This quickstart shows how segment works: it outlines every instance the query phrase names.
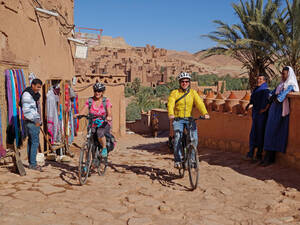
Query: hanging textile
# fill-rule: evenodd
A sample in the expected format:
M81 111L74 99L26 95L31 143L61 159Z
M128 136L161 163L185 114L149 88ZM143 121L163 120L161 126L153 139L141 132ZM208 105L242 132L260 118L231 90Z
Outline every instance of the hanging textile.
M69 115L69 124L68 122L70 130L70 135L68 140L70 145L73 141L74 139L74 121L72 108L70 108Z
M64 130L63 117L63 113L62 104L60 104L59 107L59 117L58 115L60 128L62 134L64 134Z
M69 86L67 83L65 86L65 111L68 112L69 112L70 108L70 91Z
M24 130L23 117L19 103L21 96L22 92L24 89L24 82L25 80L23 71L21 75L19 70L5 70L5 78L6 92L6 96L8 108L8 117L6 133L7 133L7 144L14 144L14 141L16 141L16 145L18 148L22 145L22 141L24 136ZM21 122L20 119L20 114L21 116ZM22 123L22 128L21 126Z
M54 87L51 87L48 92L47 95L47 122L48 132L50 136L51 140L51 144L53 144L55 142L60 142L61 140L60 125L58 113L58 107L59 97L57 94L58 89L56 91Z
M18 70L16 70L17 74L19 78L20 91L19 92L19 102L21 99L22 94L26 87L24 74L22 69ZM24 117L21 107L19 107L19 113L21 121L22 133L21 131L22 135L22 138L25 138L26 137L25 128Z
M18 86L16 78L15 73L13 70L9 70L10 74L11 81L12 87L12 93L13 117L13 123L15 134L16 146L19 147L21 146L21 139L19 122L18 105Z
M73 98L72 106L74 115L78 114L78 96L74 97L76 98ZM79 120L76 118L74 118L74 135L77 136L79 125Z

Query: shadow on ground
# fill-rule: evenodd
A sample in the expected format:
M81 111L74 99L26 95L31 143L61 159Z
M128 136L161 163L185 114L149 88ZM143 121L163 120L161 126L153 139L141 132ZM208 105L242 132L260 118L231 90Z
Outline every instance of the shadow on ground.
M243 160L243 155L239 153L226 152L215 150L204 149L200 151L200 161L204 161L211 165L215 165L220 166L232 168L232 169L241 174L265 181L266 180L273 180L287 188L294 188L300 191L300 173L295 169L284 167L277 164L271 165L267 167L262 167L257 164L259 163L252 163L248 161Z
M300 174L298 170L291 168L283 167L279 165L275 164L267 167L262 167L257 164L242 160L243 156L241 153L225 152L218 150L202 149L199 153L199 157L200 161L204 161L211 165L214 165L232 168L232 169L241 174L265 181L266 180L273 180L287 188L294 188L300 191ZM138 150L136 151L143 150L148 151L155 154L167 155L171 156L166 158L167 159L173 158L172 154L169 149L166 142L160 142L158 143L137 145L127 149Z
M80 186L78 179L78 168L77 166L73 166L66 163L64 163L53 161L46 161L45 166L51 165L54 169L56 169L60 171L60 177L63 181L72 186Z
M178 179L182 179L180 176L164 169L157 168L145 166L141 166L131 165L133 166L120 164L109 163L109 167L111 167L114 172L122 173L126 173L126 170L134 173L138 175L143 175L148 177L152 180L155 180L159 182L162 186L167 187L173 187L171 188L179 187L183 189L181 190L187 191L185 190L190 190L190 188L181 184L178 183L174 181ZM122 170L119 169L121 168Z
M171 153L170 149L169 149L166 141L162 142L146 144L142 144L130 147L127 147L127 149L135 150L139 151L141 150L148 151L155 154L165 155L167 154L171 154Z

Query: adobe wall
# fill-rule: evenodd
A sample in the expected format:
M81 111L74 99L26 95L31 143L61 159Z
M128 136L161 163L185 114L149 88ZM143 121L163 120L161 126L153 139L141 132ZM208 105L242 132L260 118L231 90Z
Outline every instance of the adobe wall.
M106 90L104 95L109 98L112 104L112 119L113 117L112 132L117 136L121 136L125 134L126 129L125 118L126 114L125 103L124 87L125 81L125 77L121 75L116 75L112 77L108 76L98 75L88 75L84 76L76 75L77 80L77 84L75 86L75 92L78 93L79 99L79 109L81 110L85 103L88 98L93 96L93 90L92 85L97 82L105 83L106 87ZM83 131L86 127L84 121L81 121L80 127L80 131Z
M73 0L39 0L41 7L35 1L19 0L2 0L0 6L0 62L6 62L18 64L26 64L28 67L28 73L32 72L43 81L49 78L58 77L63 77L66 79L71 79L75 73L73 57L74 49L74 44L70 44L66 37L71 37L71 33L74 21L73 14L73 10L74 4ZM59 12L62 16L57 17L49 16L45 14L35 12L35 7L38 7Z
M126 124L126 128L136 133L141 134L149 134L152 132L151 123L151 118L153 117L154 113L158 119L159 123L158 122L159 130L160 131L168 131L169 129L169 121L167 111L162 109L153 109L147 113L142 113L141 115L141 119L134 121L127 121Z
M0 76L4 78L4 71L7 69L23 69L27 79L28 74L32 72L43 81L50 78L61 78L71 80L75 73L74 61L73 56L75 48L74 43L69 43L67 38L72 36L74 18L73 14L74 0L39 0L40 6L36 1L20 0L2 0L0 6ZM6 127L7 107L5 97L5 91L3 88L1 92L0 103L2 106L2 114L3 140L6 140ZM61 16L55 17L40 13L35 11L36 7L58 12ZM1 80L0 86L4 88L4 79ZM28 84L28 80L25 82Z
M126 124L126 128L136 133L141 134L149 134L151 133L150 120L150 113L142 113L141 115L141 119L134 121L127 121Z
M249 135L251 128L252 119L251 118L251 113L245 116L240 114L209 111L212 120L202 121L203 120L197 122L199 141L199 148L218 149L216 150L238 152L245 155L249 149ZM285 154L279 153L277 155L277 160L280 164L300 169L300 125L299 121L300 115L300 93L289 94L290 106L290 112L289 135L287 149ZM197 111L193 116L198 116Z

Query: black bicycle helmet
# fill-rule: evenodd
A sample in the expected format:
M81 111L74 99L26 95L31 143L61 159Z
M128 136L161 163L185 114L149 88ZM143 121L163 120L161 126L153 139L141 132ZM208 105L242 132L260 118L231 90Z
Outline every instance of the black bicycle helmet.
M94 92L99 91L103 92L104 90L105 92L105 85L101 83L95 83L93 87Z

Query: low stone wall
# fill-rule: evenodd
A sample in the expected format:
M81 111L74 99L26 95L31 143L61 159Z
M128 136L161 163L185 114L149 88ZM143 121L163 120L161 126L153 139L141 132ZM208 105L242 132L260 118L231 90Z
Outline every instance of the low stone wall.
M197 121L199 140L199 149L204 148L215 149L223 151L240 152L238 153L246 154L249 149L249 135L251 128L251 114L245 115L230 113L209 111L211 119L206 121ZM287 149L285 154L279 153L277 155L277 162L285 166L288 166L300 169L300 121L299 123L300 115L300 93L293 93L289 95L290 105L290 114L289 135ZM195 112L194 117L199 116L199 114Z
M169 122L167 110L159 109L153 109L147 113L143 113L141 114L141 118L140 120L132 121L127 121L126 124L126 128L136 133L141 134L149 134L152 132L151 123L151 119L155 114L157 117L159 122L158 123L158 127L159 125L158 131L167 131L170 129L169 126Z
M132 121L127 121L126 124L126 128L136 133L141 134L149 134L151 133L150 120L150 113L143 113L142 115L141 113L141 118L140 120Z

